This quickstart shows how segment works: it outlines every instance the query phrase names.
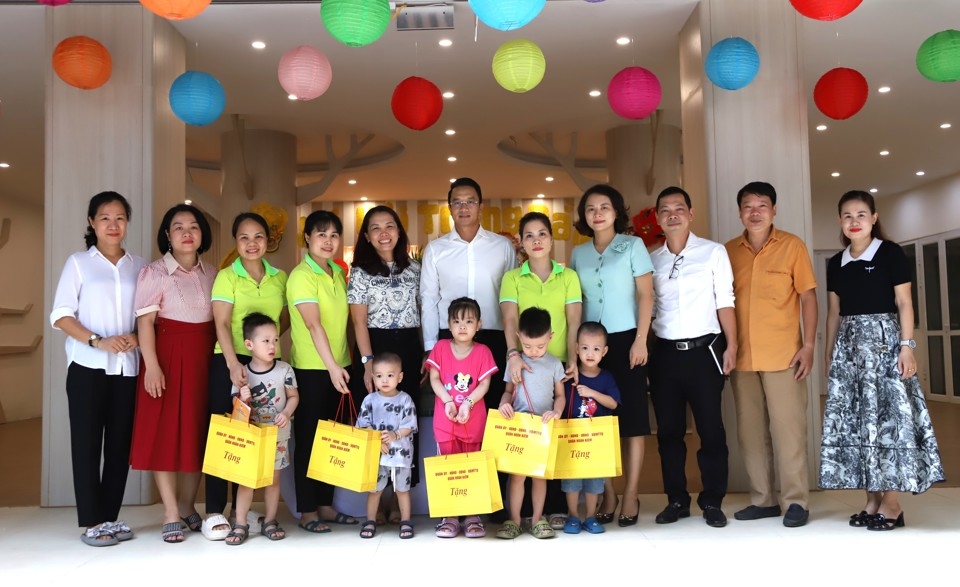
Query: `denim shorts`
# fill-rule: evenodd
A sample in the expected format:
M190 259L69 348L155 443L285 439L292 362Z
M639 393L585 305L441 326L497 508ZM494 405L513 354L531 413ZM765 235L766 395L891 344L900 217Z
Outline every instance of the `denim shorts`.
M594 494L598 495L604 493L604 479L561 479L561 490L565 493L579 492L581 491L586 494Z

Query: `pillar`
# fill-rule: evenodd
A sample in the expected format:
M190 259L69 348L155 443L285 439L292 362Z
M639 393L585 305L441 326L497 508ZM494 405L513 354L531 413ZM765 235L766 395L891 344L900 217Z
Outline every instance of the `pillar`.
M615 127L606 131L606 151L609 183L623 194L631 215L654 205L657 194L666 187L673 185L682 185L682 155L681 132L676 126L665 124L651 124L654 114L649 121Z

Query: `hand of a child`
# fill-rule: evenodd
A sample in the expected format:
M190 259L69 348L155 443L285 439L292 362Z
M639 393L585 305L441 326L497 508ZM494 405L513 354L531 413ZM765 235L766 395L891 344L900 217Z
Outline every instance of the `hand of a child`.
M239 399L245 403L249 403L251 399L252 395L250 389L248 385L244 385L239 388Z
M276 415L274 419L274 424L280 428L285 428L289 425L289 420L286 415L281 412Z
M445 415L452 421L456 421L458 414L458 410L455 403L452 401L445 403L444 407Z
M393 431L383 430L385 431L381 431L381 443L388 444L394 441L400 439L397 433Z
M597 392L590 388L585 385L577 385L577 391L580 397L587 399L588 398L596 398Z
M501 415L507 419L512 419L515 413L513 408L511 404L507 403L504 403L499 406L499 411Z
M542 418L542 422L545 423L549 422L551 419L555 419L559 418L559 414L555 411L549 410L543 414Z
M471 409L470 402L464 401L461 405L458 411L457 417L456 419L458 423L464 424L468 422L470 417Z

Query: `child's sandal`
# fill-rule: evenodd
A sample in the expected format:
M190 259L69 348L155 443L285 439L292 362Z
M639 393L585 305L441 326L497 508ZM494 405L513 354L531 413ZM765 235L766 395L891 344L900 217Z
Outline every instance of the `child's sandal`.
M375 520L367 520L361 525L359 534L361 538L366 539L370 539L374 537L377 529L377 525Z
M235 523L226 538L225 541L227 545L240 545L244 543L248 537L249 533L249 525L239 524Z
M412 521L407 520L403 520L399 522L399 539L410 539L414 537L414 525Z
M274 520L263 522L261 527L260 534L272 541L278 541L283 539L286 537L284 529L279 526L278 520L274 519Z

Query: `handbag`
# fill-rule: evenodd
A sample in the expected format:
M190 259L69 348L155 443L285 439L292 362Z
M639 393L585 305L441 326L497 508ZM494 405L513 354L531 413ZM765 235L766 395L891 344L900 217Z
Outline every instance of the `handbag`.
M374 430L356 428L353 424L356 420L356 407L346 393L341 398L336 417L339 421L345 402L349 405L351 424L344 424L337 421L318 421L311 456L308 464L307 477L332 485L359 492L367 492L375 490L379 471L381 440L381 433Z
M259 488L272 485L274 475L278 428L273 425L245 423L224 415L213 415L209 425L202 469L203 473L224 479L246 487Z
M424 466L429 513L433 518L465 516L489 513L503 509L502 496L500 490L495 461L491 453L480 451L476 452L429 457L424 459Z
M553 431L556 448L556 461L554 469L554 479L590 479L619 477L622 473L619 426L618 416L606 416L583 418L571 418L574 394L572 385L568 403L567 418L556 421Z
M553 440L554 419L544 424L541 416L525 413L515 413L512 419L505 419L498 410L489 409L481 450L490 452L495 458L497 471L538 478L553 479L557 445ZM528 406L532 404L528 395Z

